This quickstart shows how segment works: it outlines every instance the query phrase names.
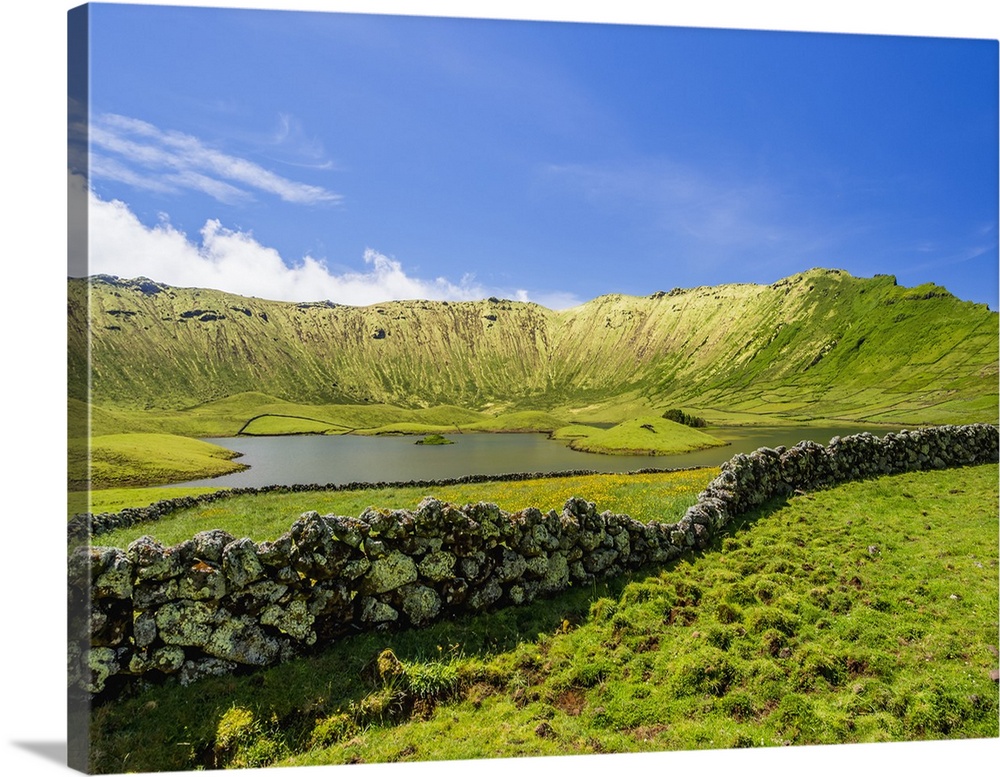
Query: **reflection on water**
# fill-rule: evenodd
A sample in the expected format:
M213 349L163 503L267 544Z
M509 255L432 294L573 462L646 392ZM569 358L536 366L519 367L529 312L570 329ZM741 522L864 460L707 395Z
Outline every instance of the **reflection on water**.
M230 475L178 484L183 486L254 487L276 484L342 484L356 482L397 482L415 480L439 480L474 474L489 475L528 472L553 472L569 470L592 470L600 472L625 472L645 468L674 468L716 466L740 452L749 452L761 447L791 446L806 438L826 445L831 438L868 430L881 436L889 430L856 425L831 427L716 427L705 430L731 445L673 456L618 456L577 452L543 434L500 434L478 433L446 435L454 445L417 446L413 436L384 437L300 435L296 436L215 438L207 440L243 454L239 460L251 468Z

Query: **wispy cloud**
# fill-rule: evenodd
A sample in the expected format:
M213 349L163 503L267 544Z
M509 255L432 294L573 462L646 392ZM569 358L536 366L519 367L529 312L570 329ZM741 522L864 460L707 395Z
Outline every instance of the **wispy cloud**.
M142 120L116 114L102 114L93 118L89 131L90 141L96 152L92 153L90 174L96 180L102 177L147 190L164 192L197 191L227 203L253 199L255 193L269 194L289 203L312 205L338 202L342 196L322 187L295 181L279 175L254 162L216 148L189 134L173 130L164 130ZM286 118L277 136L291 132L291 119Z
M332 272L325 259L307 256L294 263L286 261L276 250L258 242L251 233L228 229L215 219L207 220L195 241L171 225L166 217L152 228L141 223L123 201L106 201L91 192L89 207L89 272L129 277L145 276L174 286L215 288L243 295L290 301L313 301L325 299L344 304L367 305L394 299L473 300L497 296L537 302L548 307L570 307L580 303L573 295L558 291L536 293L524 290L498 289L481 284L470 274L456 282L443 277L417 278L406 271L401 262L370 248L363 255L363 268Z
M272 152L275 148L281 150L275 155L280 157L283 163L305 168L319 170L334 170L335 164L326 156L322 142L306 134L301 122L290 114L283 113L278 116L277 129L265 140Z
M969 262L986 257L994 259L997 255L998 243L995 237L991 240L989 234L982 234L978 229L975 234L970 235L964 243L954 245L937 243L928 241L917 246L914 253L929 257L924 260L911 265L910 269L916 271L928 270L949 267Z

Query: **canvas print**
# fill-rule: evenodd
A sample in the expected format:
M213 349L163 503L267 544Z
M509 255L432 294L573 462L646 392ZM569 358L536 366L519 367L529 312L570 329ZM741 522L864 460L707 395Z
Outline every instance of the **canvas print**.
M998 738L998 455L997 42L987 40L96 3L69 11L68 531L67 538L69 765L87 773L114 773L979 739Z

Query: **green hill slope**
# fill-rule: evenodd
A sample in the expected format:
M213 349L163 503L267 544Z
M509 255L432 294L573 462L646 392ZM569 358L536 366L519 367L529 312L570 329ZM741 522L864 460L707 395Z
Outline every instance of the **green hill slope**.
M738 284L661 292L648 297L604 296L570 310L554 312L534 304L492 299L465 303L413 301L356 307L327 303L282 303L203 289L174 288L143 279L128 281L106 276L69 280L70 398L84 400L88 334L92 358L92 403L121 412L198 414L200 404L246 421L264 405L385 405L412 409L451 405L474 411L544 410L569 420L625 420L673 406L706 411L705 415L748 413L797 418L846 418L907 423L997 420L998 316L982 305L960 301L938 286L903 288L890 275L861 280L839 270L811 270L770 285Z
M578 425L572 425L557 431L556 437L570 440L570 448L586 452L662 455L681 453L707 448L726 445L725 442L698 430L660 417L650 416L625 421L608 429L599 429Z

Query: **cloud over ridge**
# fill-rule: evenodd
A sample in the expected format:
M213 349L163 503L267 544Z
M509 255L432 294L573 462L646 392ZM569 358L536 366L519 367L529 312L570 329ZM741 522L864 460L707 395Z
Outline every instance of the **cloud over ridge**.
M502 296L556 308L570 307L580 303L574 296L561 292L535 294L522 289L511 290L486 287L467 274L456 283L442 277L427 279L409 275L399 261L368 247L363 256L364 268L335 273L324 259L306 256L296 263L286 262L276 249L260 244L251 233L226 228L218 219L207 219L195 240L174 227L165 216L155 226L145 226L121 200L106 201L89 191L88 273L135 277L144 276L173 286L214 288L246 296L297 302L324 300L351 305L367 305L392 300L418 299L463 301Z

